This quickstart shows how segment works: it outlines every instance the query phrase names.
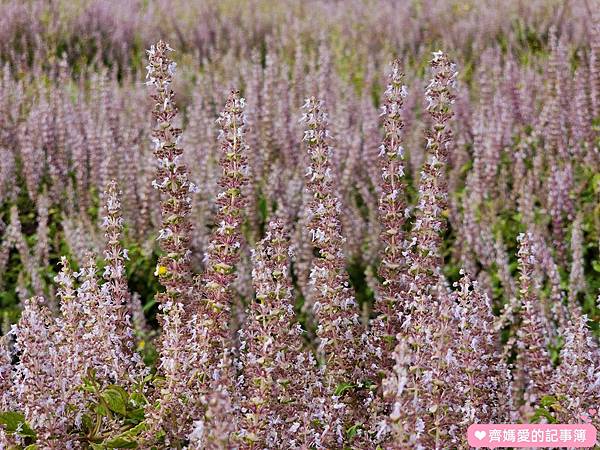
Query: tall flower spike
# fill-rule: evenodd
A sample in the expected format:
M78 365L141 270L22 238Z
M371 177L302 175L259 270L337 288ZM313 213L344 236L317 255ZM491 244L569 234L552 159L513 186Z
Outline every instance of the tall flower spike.
M120 194L115 180L111 180L108 185L104 200L105 214L102 224L105 232L106 244L104 255L107 266L104 273L104 279L111 284L111 292L117 305L122 305L126 312L130 296L127 285L127 281L125 271L125 262L128 258L128 254L127 250L122 248L121 242L123 231L123 219L121 215L121 207Z
M383 280L380 291L376 297L374 308L382 321L383 333L394 338L397 332L400 319L399 314L401 310L401 296L404 258L402 254L404 214L406 206L403 199L404 193L404 168L403 164L404 152L402 145L402 131L404 124L402 117L404 99L407 94L407 89L403 82L404 75L400 70L400 60L395 60L392 64L388 85L384 94L385 100L381 114L383 118L384 138L378 158L380 170L379 182L381 193L379 201L379 217L381 224L381 262L379 268L379 274Z
M0 339L0 411L8 411L12 409L13 405L11 389L13 385L12 374L13 367L12 366L12 354L9 349L8 336L1 336Z
M600 402L600 375L599 350L598 345L587 323L588 319L586 315L583 315L578 307L574 307L572 316L564 330L563 335L565 343L560 352L560 364L554 374L552 393L558 393L557 397L561 399L562 407L557 412L559 423L577 423L581 418L581 413L596 407ZM592 419L597 427L600 420L597 416Z
M442 52L435 52L431 62L432 78L426 90L427 110L433 122L427 133L427 160L422 168L416 217L412 233L412 238L405 251L410 277L407 281L407 297L413 306L404 319L402 325L402 339L409 345L400 347L404 356L416 370L411 371L409 379L412 389L409 410L398 408L398 396L392 406L390 416L393 432L412 447L440 447L441 443L451 438L452 430L445 421L449 417L441 407L452 393L452 376L456 370L456 360L452 354L452 334L455 328L452 319L451 303L445 289L437 289L445 283L441 269L443 265L440 249L444 224L442 213L447 207L447 192L446 171L451 133L448 122L453 115L450 107L454 100L453 89L457 73L454 66ZM402 442L398 448L406 448ZM394 372L390 376L394 381Z
M73 358L77 363L79 375L83 377L87 375L88 369L94 369L97 380L103 383L119 382L126 370L116 370L118 365L113 357L121 353L113 351L113 345L115 340L121 345L120 339L115 339L113 323L110 323L110 317L114 315L114 307L109 295L102 296L100 292L94 253L89 252L86 257L78 274L79 286L77 290L77 296L76 300L81 316L78 328L81 332L78 341L78 348L73 353Z
M520 414L523 420L530 419L536 404L546 392L552 372L552 366L547 348L546 335L543 323L541 319L542 312L535 291L535 267L537 263L535 256L537 252L535 248L535 237L531 232L519 235L518 265L520 273L519 281L521 298L521 324L517 332L517 353L515 382L513 395L522 399Z
M76 443L67 436L73 420L73 408L79 410L83 407L77 388L80 384L80 380L70 378L68 356L59 349L58 329L52 325L52 319L48 310L42 306L43 300L40 296L25 301L21 318L13 331L16 339L15 349L19 356L19 361L15 368L15 388L16 400L28 423L37 433L37 444L42 448L71 448Z
M409 269L415 279L415 283L422 288L427 285L431 286L437 284L441 275L439 271L443 264L441 253L442 234L445 227L445 220L443 216L448 207L448 192L446 171L452 134L449 123L453 115L451 107L455 99L454 91L457 75L455 64L451 63L443 52L434 52L431 64L432 78L425 92L427 104L426 109L432 119L432 123L427 133L427 160L421 173L417 214L413 230L416 247L412 252L414 258Z
M289 257L290 253L289 242L281 219L276 218L269 222L265 238L258 243L253 254L253 282L256 292L256 300L250 304L245 327L240 332L242 347L243 378L245 382L244 399L246 412L242 423L244 440L259 446L271 448L285 446L287 440L282 438L295 420L302 415L302 406L297 404L294 397L305 387L298 384L297 380L302 379L301 374L310 372L310 366L296 366L297 357L302 353L302 329L296 321L293 306L293 289L289 272L290 264ZM290 379L291 372L297 375Z
M181 129L174 127L174 120L178 111L174 101L174 93L170 86L176 65L168 56L168 52L173 50L164 42L160 41L148 51L149 58L147 84L155 87L155 91L151 96L155 103L152 114L156 124L152 134L152 141L154 145L154 154L159 166L152 185L162 193L161 207L162 223L158 238L164 253L159 259L156 272L162 285L166 287L166 292L157 295L157 300L161 303L177 299L185 304L189 301L192 284L190 280L190 255L189 244L192 225L190 221L191 203L190 193L197 189L188 179L188 171L182 160L183 149L178 146L181 135Z
M199 362L198 370L208 375L205 379L198 381L199 385L197 389L203 397L202 401L206 411L203 424L207 434L207 448L212 448L210 442L214 439L228 439L228 428L219 423L226 419L218 414L229 414L236 391L235 386L235 373L231 356L234 342L231 330L233 304L234 300L233 283L236 278L235 268L240 259L240 249L242 245L241 227L244 219L246 200L244 194L247 181L247 146L244 138L245 124L244 110L245 100L240 95L238 90L230 91L224 110L217 121L221 128L219 139L221 143L221 154L220 163L222 170L219 182L221 189L217 197L218 212L205 257L205 273L196 280L201 297L192 318L200 323L193 330L190 342L190 355ZM233 427L236 416L232 413L228 418L229 428Z
M332 176L330 135L327 129L327 115L322 109L322 103L313 97L305 102L302 120L305 124L304 140L307 146L310 163L306 174L308 191L312 197L308 207L311 218L308 229L311 240L318 253L313 262L309 279L314 302L313 311L318 321L317 334L319 341L318 350L326 365L326 387L332 393L340 383L356 381L356 364L360 356L356 348L360 323L355 300L345 270L344 241L340 219L340 200L335 196ZM338 413L341 421L349 412L343 410L345 406L334 396L329 399L330 404ZM343 423L339 421L331 426L337 434Z
M218 213L215 221L216 226L212 233L211 240L205 257L206 271L202 278L201 287L203 298L200 308L213 316L216 335L214 337L222 340L221 345L231 338L228 331L233 300L232 284L236 277L235 266L239 261L242 242L241 228L244 218L244 209L246 200L243 194L247 178L247 146L244 138L245 120L244 114L245 100L238 91L233 90L229 95L224 109L217 121L221 128L219 139L221 143L221 155L220 162L222 173L219 184L221 189L217 197Z
M69 345L76 347L77 333L78 328L83 321L83 316L81 308L77 303L76 299L75 280L76 273L73 272L66 257L62 256L60 262L62 267L60 273L54 277L54 282L58 285L57 294L60 300L60 310L62 314L61 319L63 322L61 327L64 335L67 340Z
M194 412L190 392L190 376L194 375L191 361L188 353L187 342L188 337L186 331L184 306L179 302L165 304L164 313L160 318L162 329L160 353L160 357L157 363L157 370L164 377L165 382L157 393L156 403L149 403L146 408L145 413L148 426L148 432L145 436L149 446L153 441L155 434L161 430L165 432L165 445L174 446L188 434L191 421L189 411Z
M39 277L37 273L37 268L27 243L25 234L23 232L18 210L16 205L13 205L10 210L10 224L6 231L6 236L2 237L17 250L22 263L30 277L34 286L41 287Z
M155 103L152 113L156 125L152 133L152 140L154 144L154 155L159 165L153 185L162 194L161 207L162 222L158 237L164 254L159 258L155 274L166 291L156 295L162 311L159 321L163 331L160 344L160 360L157 368L167 381L157 393L156 406L150 403L146 410L148 429L146 438L151 440L153 435L161 430L165 433L165 445L175 445L189 433L188 426L191 422L185 403L189 403L192 411L194 402L189 393L190 377L194 375L189 366L193 362L188 354L191 328L186 326L186 317L193 313L193 308L186 308L190 303L193 286L190 267L191 193L196 191L195 186L189 182L187 169L182 160L183 149L178 146L182 131L173 124L177 111L174 101L174 93L170 87L176 66L166 53L173 50L161 40L147 51L149 56L147 84L155 87L155 92L151 96Z
M583 246L584 240L583 236L582 223L583 216L580 212L576 217L572 224L571 247L571 268L569 276L569 309L576 305L578 293L585 291L586 285L586 281L584 273L584 263Z
M170 330L166 333L161 356L160 368L170 379L160 405L163 412L148 410L154 427L158 424L167 430L170 442L182 439L193 431L193 422L206 413L200 427L209 435L218 431L214 428L222 418L209 415L212 397L209 393L219 391L220 406L212 412L224 411L224 404L229 405L235 375L231 361L232 337L230 333L231 309L233 301L231 285L235 278L234 268L239 259L241 243L241 227L245 202L242 194L247 175L246 156L247 148L243 137L244 129L244 100L237 91L232 91L218 120L222 130L220 135L222 155L220 161L223 170L220 182L222 190L218 196L217 226L213 230L205 259L206 270L203 276L195 278L197 301L188 313L187 322L182 313L180 303L170 306L170 316L164 319ZM178 334L185 336L185 342L178 339Z
M508 421L509 403L508 399L509 373L498 349L497 336L493 327L494 317L488 296L461 270L462 279L454 284L456 289L451 295L453 314L457 331L452 343L452 351L464 369L455 372L453 388L455 395L455 422L465 427L474 422L483 423Z
M55 319L52 332L53 338L56 343L59 359L64 359L61 367L54 370L62 370L62 377L65 384L69 386L63 395L66 399L69 394L79 398L83 393L77 389L86 375L88 368L92 367L96 361L102 361L102 366L108 356L104 346L105 339L101 337L102 347L95 352L90 352L91 346L86 346L89 336L82 340L82 336L90 330L85 326L91 322L90 317L96 315L99 308L94 311L86 310L87 305L82 302L83 297L78 294L75 288L76 278L80 274L73 272L67 259L62 256L61 261L62 269L54 279L58 286L57 295L60 300L60 309L61 315ZM90 305L98 301L98 296L92 293L93 287L88 284L85 276L80 290L90 292ZM30 302L31 307L36 307L37 313L46 311L35 302L44 299L40 297ZM84 275L85 270L81 270Z
M105 215L103 225L106 240L105 255L106 265L103 278L107 281L108 300L112 304L114 311L108 318L114 327L112 335L116 338L112 340L119 348L115 349L121 359L120 363L123 375L131 372L131 364L133 356L134 338L131 322L131 296L127 284L125 269L125 262L128 258L127 249L123 249L121 242L123 231L123 220L121 216L121 203L116 181L111 179L105 194Z
M97 274L97 268L94 253L88 253L78 276L79 286L77 290L77 304L81 314L79 329L78 347L73 351L71 359L79 357L78 372L83 377L88 376L88 369L94 369L98 381L104 385L115 383L129 385L138 378L138 373L135 363L141 364L140 358L127 345L132 339L130 326L126 326L127 333L123 333L123 326L119 317L120 307L115 301L111 289L112 285L109 281L100 286Z

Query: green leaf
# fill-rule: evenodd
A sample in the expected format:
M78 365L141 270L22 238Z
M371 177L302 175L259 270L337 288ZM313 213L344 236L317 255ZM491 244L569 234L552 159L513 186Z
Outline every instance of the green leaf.
M386 343L390 344L394 344L396 340L396 337L393 335L384 335L383 338Z
M36 434L27 423L25 418L23 414L16 412L10 411L6 412L0 413L0 424L4 425L5 428L8 433L15 433L23 437L30 437L35 438Z
M96 405L95 409L94 407L94 412L99 415L102 416L106 416L108 415L108 411L107 408L103 405Z
M94 424L92 419L88 414L84 414L82 417L82 429L85 430L89 431L93 429Z
M110 410L123 416L127 415L126 406L127 408L128 395L126 391L119 386L111 385L103 391L101 395L102 399L106 402Z
M108 448L119 449L134 448L134 449L138 447L138 446L137 442L130 440L122 438L116 437L118 438L115 438L105 442L105 446Z
M348 391L354 388L355 386L354 384L346 382L343 382L336 386L334 393L335 396L341 396Z
M363 381L363 383L364 387L368 390L375 390L377 389L377 385L373 380L367 379Z
M591 180L591 184L592 188L595 193L599 193L600 191L600 173L594 175Z
M144 313L148 313L149 309L150 311L154 305L155 306L157 302L155 298L153 298L147 302L142 308Z
M24 448L24 450L38 450L39 446L35 444L31 444Z
M539 423L541 418L545 418L548 422L549 423L556 423L556 419L554 417L549 411L544 408L539 408L537 409L536 409L535 413L532 419L532 423Z
M600 260L595 260L597 261L592 261L592 265L593 269L597 272L600 272Z
M346 431L347 436L349 440L353 439L356 435L361 427L361 424L355 424Z
M138 392L134 392L130 394L130 400L132 404L137 405L141 405L145 404L145 399L143 395Z
M261 195L258 201L258 211L263 222L266 222L268 214L268 208L267 201L265 197Z
M120 448L137 448L138 444L136 441L137 436L141 433L147 429L146 423L142 422L134 427L109 440L105 440L102 444L108 448L122 449Z
M557 399L553 396L547 395L545 397L544 395L540 401L541 405L546 408L551 406L557 403Z
M143 420L144 420L144 408L139 408L131 410L127 413L127 417L133 421L137 423Z

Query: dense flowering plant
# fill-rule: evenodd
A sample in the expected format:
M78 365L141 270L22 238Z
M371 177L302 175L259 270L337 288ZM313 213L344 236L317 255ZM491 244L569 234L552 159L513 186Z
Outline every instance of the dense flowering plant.
M600 28L589 14L567 3L558 14L551 8L509 0L504 7L528 19L526 27L475 3L463 10L448 2L401 10L392 2L378 1L368 10L353 0L335 6L316 0L307 9L290 0L272 2L220 2L156 4L139 17L127 3L90 1L78 14L59 0L60 18L41 1L6 3L0 44L0 272L0 450L93 449L466 449L470 423L598 423L600 401L599 296L600 94ZM150 41L149 30L158 30L183 50L180 54L162 40L148 47L145 84L138 43ZM435 43L449 49L424 55Z

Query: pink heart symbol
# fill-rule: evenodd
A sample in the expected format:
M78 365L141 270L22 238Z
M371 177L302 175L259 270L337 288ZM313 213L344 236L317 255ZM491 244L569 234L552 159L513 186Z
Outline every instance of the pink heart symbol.
M590 408L588 411L591 416L592 416L596 415L597 411L595 408Z

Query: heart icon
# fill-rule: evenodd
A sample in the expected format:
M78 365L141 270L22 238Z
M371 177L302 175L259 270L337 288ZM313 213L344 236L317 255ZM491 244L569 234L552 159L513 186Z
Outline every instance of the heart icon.
M474 434L477 439L481 441L482 440L486 437L486 432L482 430L476 430Z
M595 408L590 408L588 411L591 416L592 416L596 415L597 411Z

